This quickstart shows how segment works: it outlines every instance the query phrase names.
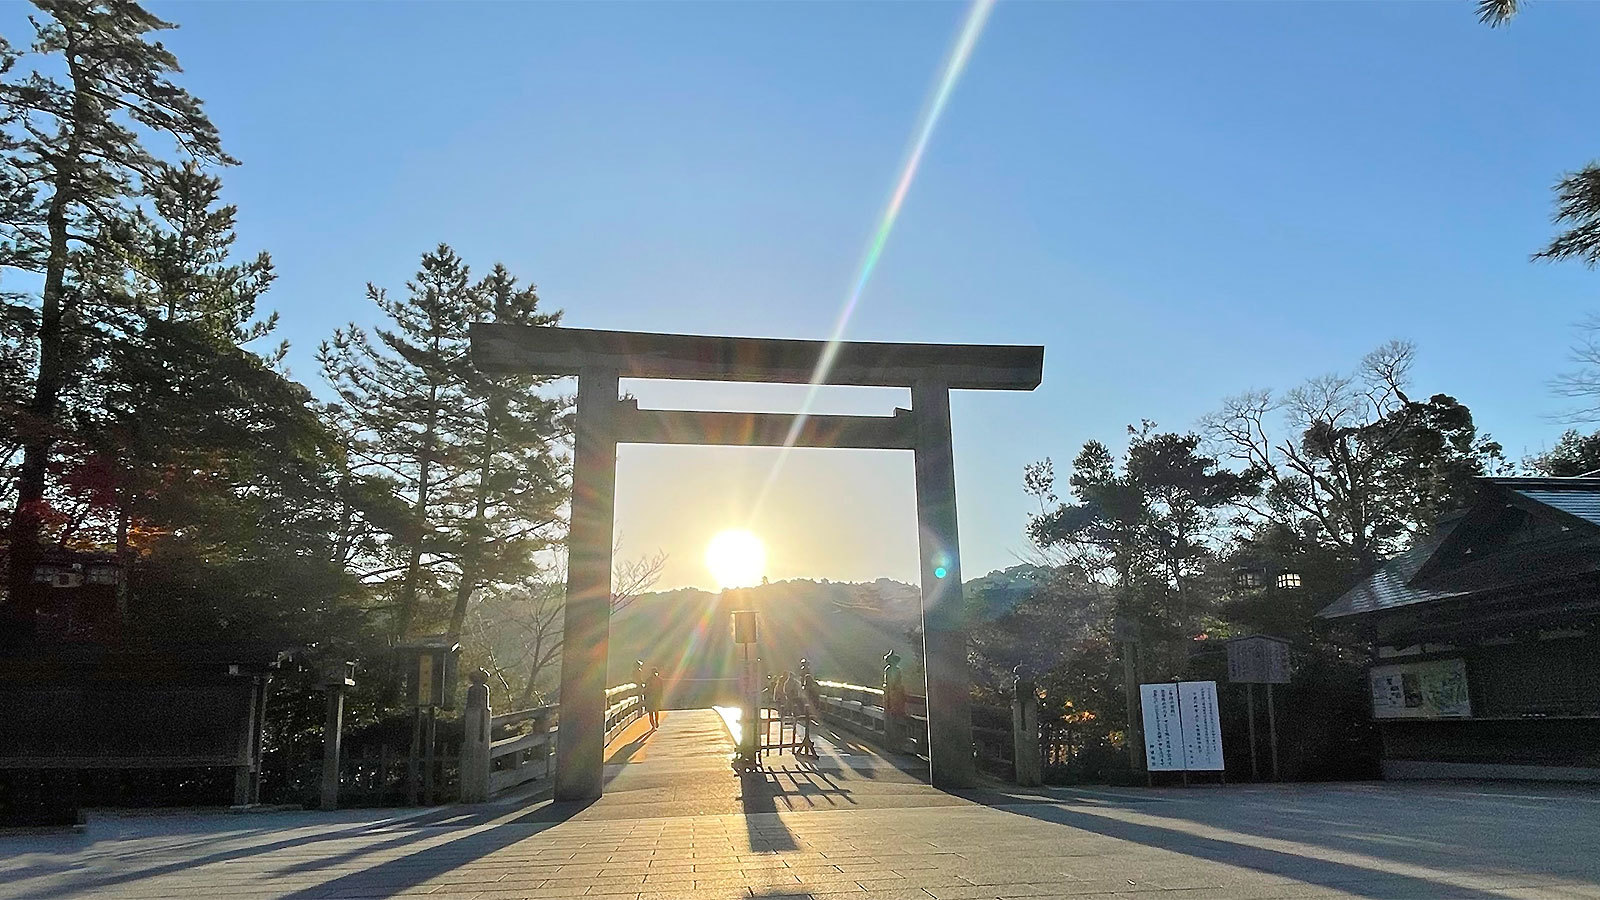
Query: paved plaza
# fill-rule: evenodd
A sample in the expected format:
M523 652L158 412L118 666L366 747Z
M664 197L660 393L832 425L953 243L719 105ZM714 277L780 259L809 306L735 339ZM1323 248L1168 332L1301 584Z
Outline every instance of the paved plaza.
M0 834L0 899L91 897L324 898L426 895L447 900L538 898L830 898L834 900L983 900L987 898L1118 896L1181 898L1362 897L1600 897L1600 790L1520 784L1364 784L984 791L958 796L938 791L847 737L829 735L816 762L778 756L766 775L741 781L727 768L727 732L711 711L669 712L654 735L639 727L612 744L606 798L593 804L505 803L415 811L97 814L84 833Z

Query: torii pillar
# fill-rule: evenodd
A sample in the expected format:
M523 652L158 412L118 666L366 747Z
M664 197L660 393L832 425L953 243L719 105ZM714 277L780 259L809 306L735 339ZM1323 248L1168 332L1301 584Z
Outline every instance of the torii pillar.
M578 801L600 798L602 791L606 728L605 718L613 557L614 514L617 444L614 424L620 377L615 369L585 368L579 374L574 433L573 480L568 545L568 560L560 682L560 708L556 747L555 800Z
M941 788L969 787L975 781L970 708L970 675L967 656L967 623L960 565L956 498L948 385L924 380L912 385L912 411L915 423L914 463L917 509L931 784Z

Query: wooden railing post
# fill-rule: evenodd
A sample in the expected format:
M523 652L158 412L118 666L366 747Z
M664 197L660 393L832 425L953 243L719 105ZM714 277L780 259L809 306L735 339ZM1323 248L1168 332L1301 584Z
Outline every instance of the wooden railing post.
M343 705L343 691L336 688L326 690L326 711L323 746L324 756L320 790L320 809L327 811L338 809Z
M355 663L351 661L335 660L326 664L321 686L327 695L324 735L324 758L320 789L320 809L333 810L338 808L341 777L342 722L345 692L355 685L354 679Z
M485 802L489 799L491 759L490 754L491 730L491 711L489 703L488 672L481 668L469 674L471 684L466 693L463 724L464 728L460 757L461 801L467 803Z
M1038 786L1042 784L1042 765L1039 726L1039 701L1035 684L1032 679L1024 676L1019 668L1015 675L1012 712L1015 779L1019 786Z

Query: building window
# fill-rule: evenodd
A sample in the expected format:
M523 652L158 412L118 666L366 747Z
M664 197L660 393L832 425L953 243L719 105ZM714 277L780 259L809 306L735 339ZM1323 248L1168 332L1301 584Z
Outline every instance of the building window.
M1259 588L1265 586L1265 578L1264 573L1258 570L1253 570L1248 569L1237 572L1237 583L1239 587L1247 589Z
M1301 587L1302 583L1300 574L1292 572L1285 572L1278 575L1276 584L1279 589L1297 589Z

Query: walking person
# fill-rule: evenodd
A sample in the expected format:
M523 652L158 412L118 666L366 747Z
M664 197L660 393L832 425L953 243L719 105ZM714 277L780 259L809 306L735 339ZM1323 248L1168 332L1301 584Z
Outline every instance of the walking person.
M816 758L818 755L812 735L812 726L816 720L819 697L816 681L806 658L801 658L799 665L799 700L804 728L804 736L797 754Z
M791 682L791 673L785 672L776 678L773 688L773 705L776 709L780 718L786 717L790 714Z
M659 668L655 668L644 684L644 701L649 720L651 730L659 729L659 720L664 698L664 683Z

